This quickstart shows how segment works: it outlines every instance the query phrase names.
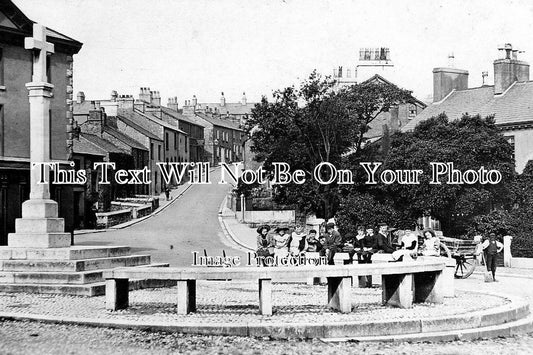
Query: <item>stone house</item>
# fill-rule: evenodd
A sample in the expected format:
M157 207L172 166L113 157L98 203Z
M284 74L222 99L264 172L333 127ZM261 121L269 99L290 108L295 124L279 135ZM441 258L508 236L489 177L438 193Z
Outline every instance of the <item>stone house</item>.
M496 124L514 148L515 166L517 172L521 172L529 160L533 159L533 82L529 80L529 63L517 59L518 52L510 43L500 48L500 58L493 61L494 73L494 85L484 84L480 87L468 88L469 71L453 68L433 68L434 102L401 129L405 131L413 130L418 123L429 118L445 113L450 120L459 119L463 114L487 116L494 115ZM483 73L483 78L486 79L487 73Z

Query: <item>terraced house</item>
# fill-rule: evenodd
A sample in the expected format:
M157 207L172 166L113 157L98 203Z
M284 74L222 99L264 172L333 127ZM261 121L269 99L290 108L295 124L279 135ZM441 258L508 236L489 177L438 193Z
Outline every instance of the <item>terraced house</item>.
M220 103L214 104L199 104L195 95L191 100L187 100L182 110L184 115L193 119L199 120L205 125L204 134L205 160L215 166L223 162L228 163L232 162L243 161L244 157L244 144L246 140L246 136L242 127L242 123L250 113L255 104L247 103L245 96L240 103L227 103L222 92Z

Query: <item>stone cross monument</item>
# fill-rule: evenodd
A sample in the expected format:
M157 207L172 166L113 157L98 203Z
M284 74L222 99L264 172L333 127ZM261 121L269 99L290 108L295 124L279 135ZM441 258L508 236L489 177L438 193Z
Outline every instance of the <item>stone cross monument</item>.
M22 217L16 220L15 228L16 232L8 236L8 247L35 247L39 248L62 247L70 246L70 235L64 232L64 220L58 217L58 206L56 202L50 199L50 187L48 183L44 184L39 183L40 168L34 168L34 163L44 163L50 161L50 103L54 86L48 82L46 74L47 55L54 53L54 45L46 41L46 28L39 24L33 24L33 37L25 37L25 48L33 51L33 73L32 82L25 84L29 91L30 113L30 152L31 172L30 199L22 203ZM48 175L48 168L45 168L44 174Z
M64 232L64 220L58 217L58 204L50 198L50 184L39 184L39 167L33 168L34 164L50 162L50 106L53 96L54 86L47 82L46 71L47 55L54 53L54 45L46 42L46 28L36 23L33 28L33 36L25 39L25 48L33 52L33 73L32 82L25 84L29 92L30 114L30 159L32 166L31 174L30 199L22 203L22 218L18 218L15 223L15 232L8 235L8 246L0 246L0 292L20 292L65 294L91 296L103 294L107 287L102 271L121 266L145 266L151 264L151 257L147 255L132 255L129 246L70 246L70 234ZM154 284L145 280L139 283L131 283L132 288L165 286L160 283ZM158 264L157 266L168 266L168 264ZM49 173L49 169L45 169L45 174Z

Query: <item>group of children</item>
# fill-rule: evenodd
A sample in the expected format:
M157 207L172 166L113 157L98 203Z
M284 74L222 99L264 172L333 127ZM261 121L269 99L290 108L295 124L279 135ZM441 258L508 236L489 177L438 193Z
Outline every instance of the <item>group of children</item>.
M361 226L357 227L357 234L347 233L343 239L336 229L334 223L328 223L319 231L312 229L306 233L302 225L297 225L292 232L288 227L277 227L272 234L270 226L264 225L257 228L257 256L271 256L284 257L292 255L296 256L306 252L317 252L327 257L329 264L333 264L333 255L338 252L347 252L350 258L349 262L353 262L356 254L358 263L371 263L371 256L376 253L391 253L394 260L400 261L406 258L414 258L418 255L435 256L440 255L440 242L433 230L429 229L423 232L423 241L419 242L418 233L408 231L394 238L390 235L391 231L385 223L379 223L378 232L374 234L374 228Z
M348 262L352 263L356 254L358 263L371 263L373 253L391 253L393 261L411 260L421 256L441 256L441 242L432 229L425 229L421 234L413 231L397 231L393 236L386 223L379 223L378 232L374 234L374 227L359 226L355 235L349 232L342 238L336 229L334 223L328 223L320 229L320 233L313 229L306 233L302 225L297 225L291 233L289 227L277 227L272 234L270 226L264 225L257 228L257 256L266 257L270 256L277 257L297 256L307 252L317 252L322 256L326 256L329 264L334 264L333 256L338 252L347 252L350 258ZM479 253L484 252L487 270L492 273L492 278L495 278L497 254L503 249L503 245L498 241L494 233L490 233L489 238L479 245Z
M258 256L273 256L284 257L290 254L295 255L309 251L315 252L321 250L321 244L317 238L317 230L311 230L307 233L304 232L304 228L298 224L293 232L289 233L289 227L279 227L275 229L275 233L271 234L269 225L259 226L257 230L258 234L257 241L257 252Z

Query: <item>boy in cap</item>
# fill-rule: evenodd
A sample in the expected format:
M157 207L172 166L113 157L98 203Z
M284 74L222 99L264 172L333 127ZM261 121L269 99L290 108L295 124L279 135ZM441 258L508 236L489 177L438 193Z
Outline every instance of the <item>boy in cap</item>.
M311 229L308 234L307 239L307 243L308 247L306 251L309 252L318 252L322 249L322 245L321 244L317 238L317 231L313 229Z
M321 252L321 254L327 256L328 261L328 265L334 265L334 256L338 249L338 248L342 246L342 238L339 232L335 230L335 224L331 222L326 224L326 232L324 235L325 238Z
M485 253L485 261L488 272L492 272L492 280L496 282L495 275L497 263L497 254L503 250L503 244L496 239L496 233L490 233L488 238L482 243L482 247Z

